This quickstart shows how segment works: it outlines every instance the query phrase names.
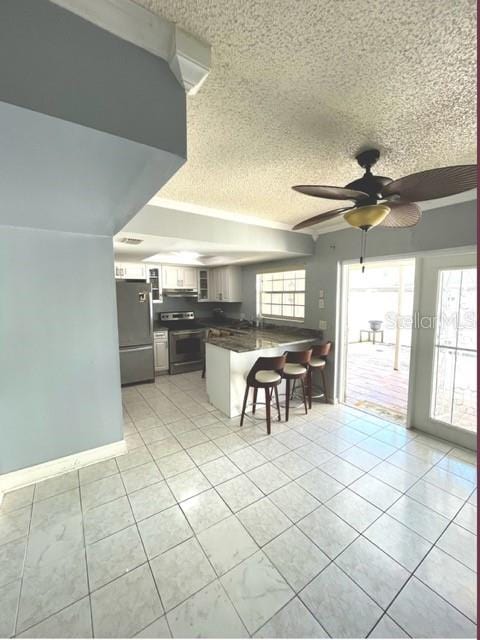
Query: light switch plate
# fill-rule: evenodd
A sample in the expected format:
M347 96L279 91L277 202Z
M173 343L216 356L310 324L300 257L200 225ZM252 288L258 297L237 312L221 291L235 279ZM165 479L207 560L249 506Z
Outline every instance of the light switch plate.
M318 304L318 308L320 309L324 309L325 307L325 302L323 298L320 298Z
M323 320L320 320L319 323L319 329L324 330L328 329L327 328L327 322Z

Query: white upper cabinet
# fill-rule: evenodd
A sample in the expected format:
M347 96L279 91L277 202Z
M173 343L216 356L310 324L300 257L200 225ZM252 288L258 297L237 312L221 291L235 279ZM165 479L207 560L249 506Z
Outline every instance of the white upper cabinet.
M163 275L163 288L168 289L197 289L197 270L192 267L187 267L168 265L163 265L162 271Z
M200 268L198 271L198 302L205 302L210 301L211 297L211 277L210 270L206 268L204 269Z
M183 287L190 289L197 289L197 269L190 267L184 267L180 269L183 271L182 276Z
M121 263L115 262L114 267L114 273L116 279L146 279L146 266L142 263Z
M174 289L178 287L177 267L169 265L163 265L162 274L162 281L164 289Z
M146 276L147 282L151 283L151 295L152 303L163 303L162 288L162 266L158 264L146 264Z
M222 302L241 302L242 297L241 276L241 267L228 266L226 267L221 267L210 270L210 289L209 294L211 300Z

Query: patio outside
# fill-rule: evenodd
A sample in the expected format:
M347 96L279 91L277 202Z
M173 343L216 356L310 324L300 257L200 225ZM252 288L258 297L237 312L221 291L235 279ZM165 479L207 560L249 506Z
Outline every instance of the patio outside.
M346 386L345 403L349 405L392 421L402 424L406 424L410 347L401 347L399 370L394 370L393 365L395 354L395 348L393 344L374 344L370 342L348 344L348 364L346 374Z
M413 304L414 264L413 259L372 263L367 264L364 274L358 264L347 265L346 270L347 300L347 349L345 373L344 403L401 424L406 424L407 411L411 330L404 328L396 321L398 316L411 316ZM371 321L376 321L378 330L372 332Z

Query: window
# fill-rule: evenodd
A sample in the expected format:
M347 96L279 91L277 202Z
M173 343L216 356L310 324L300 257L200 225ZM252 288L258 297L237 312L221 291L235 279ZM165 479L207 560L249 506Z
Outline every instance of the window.
M476 431L476 376L477 364L476 325L476 270L472 269L440 270L439 279L435 340L434 380L431 407L431 416L435 419L471 431Z
M295 320L301 322L304 320L305 310L305 269L257 274L257 314L266 318Z

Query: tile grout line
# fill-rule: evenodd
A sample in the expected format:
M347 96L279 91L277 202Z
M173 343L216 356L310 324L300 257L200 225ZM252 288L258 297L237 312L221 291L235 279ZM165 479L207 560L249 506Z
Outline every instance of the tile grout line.
M81 512L82 522L82 532L84 547L84 553L86 573L89 605L90 613L90 621L92 637L94 637L95 630L94 628L93 613L92 608L91 593L89 571L88 565L87 546L85 534L84 507L83 508L82 492L80 488L80 474L78 470L77 472L78 479L79 485L79 496Z
M173 638L166 616L166 610L151 566L149 557L135 516L127 490L122 477L121 476L122 483L126 492L126 495L129 506L135 525L138 537L140 541L146 560L147 561L130 570L132 571L146 564L148 564L150 575L155 587L163 613L160 617L164 617L171 636ZM143 628L146 628L155 621L152 621ZM112 582L122 576L117 576L117 578L112 579ZM140 632L139 630L135 635Z
M36 490L36 485L34 485L33 493L32 502L30 506L30 514L28 527L27 529L26 542L23 561L22 572L20 580L20 584L16 606L15 618L13 628L13 636L17 637L18 629L18 620L20 609L21 599L23 588L24 579L26 562L28 551L32 521L33 513L34 498Z

